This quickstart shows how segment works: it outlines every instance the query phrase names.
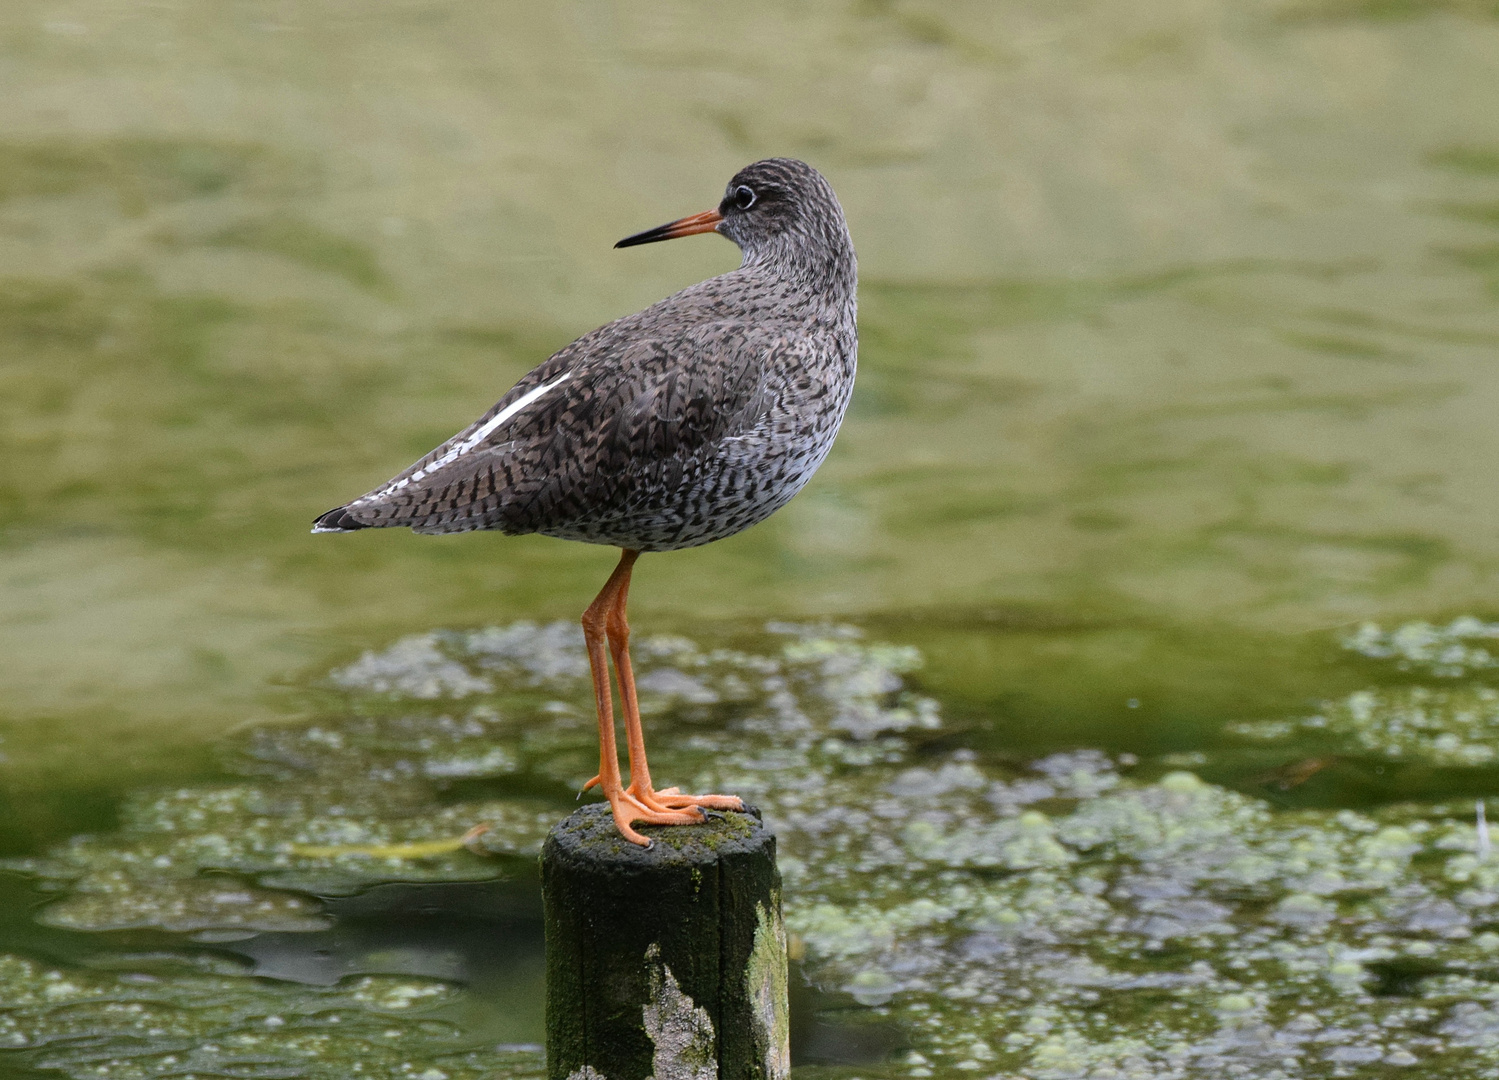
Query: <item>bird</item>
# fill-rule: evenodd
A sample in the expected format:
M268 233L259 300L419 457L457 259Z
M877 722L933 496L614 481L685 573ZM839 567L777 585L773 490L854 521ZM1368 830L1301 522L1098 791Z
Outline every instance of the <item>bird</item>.
M620 834L635 845L652 846L634 825L687 825L705 820L705 812L745 809L735 795L686 795L675 787L652 787L630 657L626 606L633 567L641 554L690 548L731 536L767 518L800 491L827 456L849 405L857 367L857 260L844 212L829 182L814 167L793 158L771 158L751 163L733 176L718 207L625 237L613 246L621 249L713 231L741 249L741 265L579 337L526 374L484 415L384 484L316 518L314 534L403 526L423 535L488 530L514 535L533 533L620 548L620 560L582 619L599 729L600 767L583 789L599 786ZM608 661L619 686L629 768L628 785L620 772Z

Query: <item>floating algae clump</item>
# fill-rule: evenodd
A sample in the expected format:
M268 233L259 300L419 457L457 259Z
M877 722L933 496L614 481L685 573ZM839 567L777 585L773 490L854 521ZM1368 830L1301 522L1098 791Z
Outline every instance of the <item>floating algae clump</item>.
M1075 750L1023 764L984 758L944 731L939 705L907 684L921 659L910 649L868 644L847 628L777 626L767 649L703 648L683 638L643 639L636 657L648 725L675 729L653 738L652 769L664 783L740 793L760 807L779 836L787 921L804 978L903 1031L903 1049L861 1076L959 1078L1309 1078L1396 1074L1499 1078L1499 860L1483 856L1468 804L1407 803L1374 810L1280 810L1184 771L1137 774L1099 751ZM362 658L333 679L349 696L346 717L249 732L233 752L238 782L136 795L113 834L79 838L22 866L59 890L40 918L70 928L154 927L179 934L314 929L329 918L315 899L387 881L468 881L500 872L484 853L530 855L596 764L586 665L574 628L525 626L469 633L435 633ZM480 1051L462 1026L468 989L439 981L367 977L320 989L246 978L234 968L134 968L126 958L80 975L13 958L0 967L0 1034L27 1064L71 1076L270 1075L360 1076L520 1078L538 1074L535 1050ZM1478 696L1483 687L1446 676L1441 693ZM454 841L481 820L494 826L466 850ZM241 1053L230 1065L200 1055Z
M1470 616L1456 618L1444 628L1422 621L1409 622L1387 632L1375 623L1367 622L1341 640L1345 648L1371 658L1391 662L1399 671L1415 671L1450 679L1499 666L1493 652L1499 652L1499 623L1486 623Z
M1380 662L1382 667L1407 677L1403 685L1368 687L1326 704L1320 712L1297 720L1256 721L1231 725L1229 731L1254 740L1272 742L1301 735L1339 752L1445 767L1479 767L1499 764L1499 690L1473 679L1455 685L1452 680L1499 666L1490 650L1499 651L1499 626L1465 616L1442 628L1423 622L1408 623L1388 633L1369 622L1343 640L1344 648ZM1436 683L1408 683L1411 674Z
M454 1026L429 1014L452 999L457 991L436 982L363 976L327 989L277 984L255 979L180 975L172 979L98 973L60 972L15 957L0 957L0 1048L25 1051L26 1064L65 1075L131 1080L161 1077L304 1077L310 1080L344 1080L348 1077L478 1080L498 1075L517 1080L538 1080L544 1073L538 1053L523 1051L472 1053Z
M267 738L278 747L305 749L298 768L280 778L205 789L150 793L128 800L121 810L122 828L112 835L79 837L40 859L14 860L8 865L72 887L69 896L44 912L43 921L80 930L121 928L303 930L320 928L316 905L271 890L295 889L327 895L345 894L382 881L451 881L488 879L496 874L493 864L465 850L456 840L479 821L492 825L482 840L490 851L535 854L556 813L532 801L489 801L444 807L428 788L404 775L391 775L353 745L320 760L321 737L279 729ZM427 858L404 857L402 850L435 852ZM199 877L209 870L225 874L213 882ZM409 773L423 776L419 763Z

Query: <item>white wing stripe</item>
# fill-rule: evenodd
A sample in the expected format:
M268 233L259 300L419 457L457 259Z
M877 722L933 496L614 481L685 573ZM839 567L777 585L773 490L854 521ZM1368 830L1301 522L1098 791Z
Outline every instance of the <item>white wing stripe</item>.
M469 437L442 456L381 492L381 496L399 490L412 482L419 481L432 473L456 460L479 445L500 426L533 402L566 380L571 373L565 373L553 381L534 388L509 405L485 423Z

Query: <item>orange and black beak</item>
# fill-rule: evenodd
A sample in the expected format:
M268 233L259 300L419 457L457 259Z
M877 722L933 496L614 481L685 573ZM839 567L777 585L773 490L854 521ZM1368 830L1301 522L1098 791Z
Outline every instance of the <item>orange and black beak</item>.
M676 221L629 236L614 244L615 249L667 240L700 233L715 231L717 227L724 219L722 214L715 209L680 219Z

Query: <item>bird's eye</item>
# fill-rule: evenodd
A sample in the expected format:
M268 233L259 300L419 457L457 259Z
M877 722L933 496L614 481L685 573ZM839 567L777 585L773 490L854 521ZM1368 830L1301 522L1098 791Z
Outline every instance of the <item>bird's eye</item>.
M754 190L747 186L741 185L734 189L733 195L734 205L741 210L747 210L755 204L757 196Z

